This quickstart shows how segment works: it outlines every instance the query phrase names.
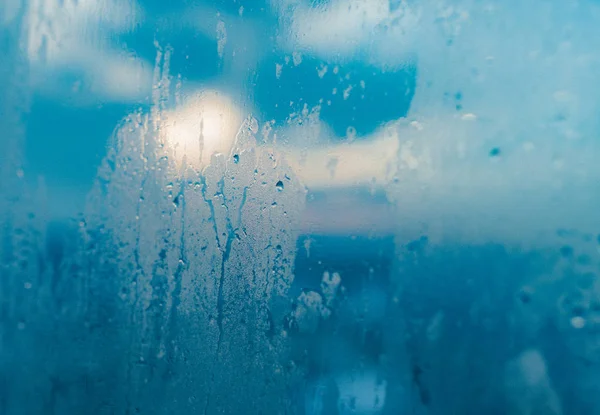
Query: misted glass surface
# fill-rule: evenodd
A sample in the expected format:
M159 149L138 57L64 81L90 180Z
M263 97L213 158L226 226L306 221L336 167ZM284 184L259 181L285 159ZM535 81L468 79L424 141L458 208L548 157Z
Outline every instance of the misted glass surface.
M0 415L74 414L428 414L598 415L600 408L600 4L596 0L530 1L504 0L0 0Z

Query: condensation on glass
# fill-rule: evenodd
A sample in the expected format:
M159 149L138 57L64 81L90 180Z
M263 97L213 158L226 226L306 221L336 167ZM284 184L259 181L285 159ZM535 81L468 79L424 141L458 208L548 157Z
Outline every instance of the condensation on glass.
M157 0L3 0L0 9L0 414L519 414L600 414L600 242L599 187L600 5L595 0L530 2L515 1L291 0L203 0L164 2Z

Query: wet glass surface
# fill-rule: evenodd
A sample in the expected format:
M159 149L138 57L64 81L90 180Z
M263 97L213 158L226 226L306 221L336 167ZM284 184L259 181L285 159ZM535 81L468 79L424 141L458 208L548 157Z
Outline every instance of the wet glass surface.
M562 414L600 414L600 214L599 118L600 6L595 0L536 2L500 1L302 0L2 0L0 8L0 414Z

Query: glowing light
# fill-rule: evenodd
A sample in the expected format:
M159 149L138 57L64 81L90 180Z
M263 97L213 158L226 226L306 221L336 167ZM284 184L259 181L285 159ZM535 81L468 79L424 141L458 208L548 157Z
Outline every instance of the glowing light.
M208 165L213 155L219 153L228 153L231 149L242 121L241 112L229 98L216 91L203 91L186 102L182 108L167 113L164 119L163 131L166 144L170 146L176 161L179 165L184 163L197 169L201 169Z

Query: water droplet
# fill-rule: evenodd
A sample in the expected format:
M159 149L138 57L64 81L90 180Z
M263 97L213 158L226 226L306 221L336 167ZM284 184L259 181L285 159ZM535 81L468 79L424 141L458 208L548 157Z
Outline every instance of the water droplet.
M568 258L573 256L573 248L570 246L567 245L560 248L560 253L564 258Z
M24 330L26 326L25 322L21 321L19 322L18 322L17 326L18 330Z
M533 293L531 289L527 287L520 291L520 292L518 296L520 300L523 304L527 304L531 303Z
M276 189L279 191L283 191L284 187L284 185L282 181L281 180L276 183Z
M233 156L233 160L235 164L239 163L239 156L240 155L236 154L234 155Z
M24 288L28 290L32 288L32 284L29 282L25 282L24 284Z
M273 202L271 205L271 207L275 208L276 206L277 208L277 202Z
M501 152L500 148L496 147L495 147L490 150L489 155L491 157L498 157L501 153Z
M352 140L356 139L357 132L355 127L351 126L349 126L346 131L346 136L349 141L354 141Z

